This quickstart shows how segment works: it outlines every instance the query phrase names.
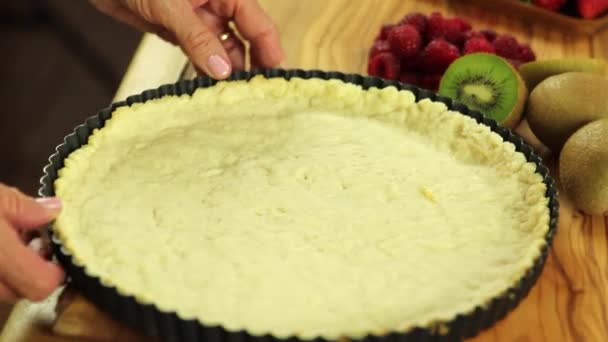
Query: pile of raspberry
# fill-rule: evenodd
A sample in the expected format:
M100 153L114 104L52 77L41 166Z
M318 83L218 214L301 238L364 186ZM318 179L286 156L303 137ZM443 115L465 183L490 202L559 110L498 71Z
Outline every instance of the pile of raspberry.
M473 31L470 23L459 17L447 18L437 11L427 16L421 13L411 13L407 15L397 24L387 24L382 27L369 52L368 75L397 80L431 90L437 91L442 75L452 62L461 56L472 53L481 52L496 54L508 60L517 68L523 63L533 61L537 58L529 45L519 43L511 34L499 34L491 30Z

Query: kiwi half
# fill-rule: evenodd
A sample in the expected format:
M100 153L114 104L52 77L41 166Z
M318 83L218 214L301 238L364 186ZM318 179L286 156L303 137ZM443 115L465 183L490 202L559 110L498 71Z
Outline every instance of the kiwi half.
M439 94L453 99L460 102L505 126L514 129L521 120L528 92L525 84L516 69L506 60L496 55L484 53L475 53L461 57L453 62L447 69L442 78L439 89Z
M568 72L582 72L605 75L608 68L608 64L605 60L596 58L570 57L566 58L545 60L531 62L523 64L519 69L520 74L526 83L527 87L531 90L544 80L551 76Z

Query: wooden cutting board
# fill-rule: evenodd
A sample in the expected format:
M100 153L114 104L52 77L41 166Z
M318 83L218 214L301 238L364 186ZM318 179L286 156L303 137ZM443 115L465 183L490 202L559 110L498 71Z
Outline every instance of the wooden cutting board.
M594 34L599 32L608 26L608 14L592 19L585 19L560 13L553 12L532 4L531 2L524 2L520 0L494 0L490 1L484 0L459 0L475 6L482 6L485 11L494 11L500 13L509 13L525 20L532 21L538 24L553 26L570 31L574 31L580 34ZM575 12L574 16L579 12Z
M476 28L492 28L500 32L510 32L520 40L531 44L540 59L567 56L592 56L608 58L608 30L591 34L577 33L543 21L520 17L517 12L495 11L475 6L469 1L430 0L423 1L399 0L310 0L306 1L286 0L261 0L262 5L274 19L280 30L287 57L284 67L315 68L347 72L366 73L368 48L382 23L398 21L405 13L413 11L430 12L437 9L448 15L455 14L468 18ZM608 221L606 217L584 215L574 209L568 198L562 195L559 228L553 251L537 284L526 299L503 321L470 341L522 341L546 342L565 341L608 341ZM55 308L57 293L46 302L36 304L24 302L17 305L0 337L1 342L84 341L83 336L103 341L151 341L106 316L71 289L64 297L62 314L57 317ZM171 47L151 36L146 36L115 98L122 99L130 94L177 80L187 62L179 49ZM544 156L555 175L555 161L533 136L525 123L517 131Z

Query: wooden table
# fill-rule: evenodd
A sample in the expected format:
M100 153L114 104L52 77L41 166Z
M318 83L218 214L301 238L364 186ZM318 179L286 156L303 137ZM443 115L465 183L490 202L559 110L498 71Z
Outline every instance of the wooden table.
M537 53L539 59L567 56L592 56L608 58L608 30L592 35L561 31L559 27L523 21L513 14L492 12L472 6L469 1L429 0L424 1L390 0L375 1L369 0L261 0L262 4L276 22L280 30L287 55L285 67L316 68L349 72L366 73L367 50L380 25L385 22L395 22L406 13L415 10L428 12L435 10L467 17L478 28L491 27L498 31L509 31L522 41L529 42ZM569 199L562 194L559 229L553 249L540 279L527 298L505 320L470 341L535 341L608 341L608 221L606 217L591 217L574 210ZM163 83L174 82L180 75L187 61L179 49L168 45L152 36L145 36L117 93L116 100ZM0 338L4 342L82 341L82 338L69 338L50 333L55 316L57 293L45 302L36 304L23 301L16 306ZM83 299L67 299L71 304L54 328L68 335L94 336L103 341L128 341L135 342L148 340L98 312ZM517 130L542 153L547 152L531 134L525 123ZM548 156L547 164L555 171L555 159ZM86 315L80 318L75 312ZM71 291L70 296L79 296Z

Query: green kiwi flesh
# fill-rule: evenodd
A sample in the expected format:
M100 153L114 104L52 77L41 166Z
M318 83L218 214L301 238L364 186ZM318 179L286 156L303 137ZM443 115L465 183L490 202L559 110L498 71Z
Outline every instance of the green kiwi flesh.
M439 89L439 94L460 102L505 126L513 129L520 122L527 95L527 88L520 75L508 61L496 55L484 53L475 53L461 57L453 62L447 69L442 78Z

